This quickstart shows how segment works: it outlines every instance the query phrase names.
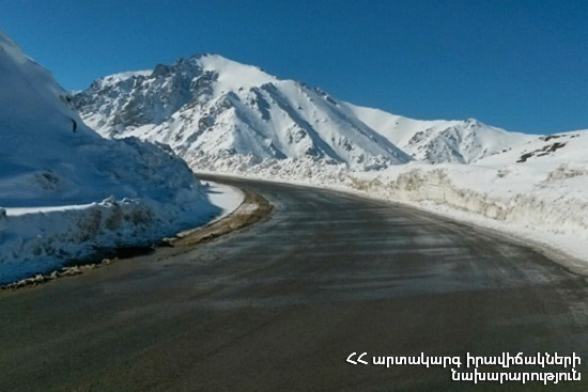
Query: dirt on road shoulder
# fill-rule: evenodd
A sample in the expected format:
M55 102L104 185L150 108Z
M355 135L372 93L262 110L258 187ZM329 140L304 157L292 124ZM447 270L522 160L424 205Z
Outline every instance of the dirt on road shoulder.
M265 198L258 194L244 189L245 198L242 204L236 210L226 217L207 226L179 233L176 237L165 240L171 247L186 247L204 243L228 233L250 226L265 219L271 214L273 207Z

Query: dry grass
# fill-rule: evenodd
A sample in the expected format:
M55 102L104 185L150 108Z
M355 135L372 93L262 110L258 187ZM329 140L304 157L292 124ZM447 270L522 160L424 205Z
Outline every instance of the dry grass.
M261 221L269 216L273 210L273 206L264 198L258 194L245 190L245 201L232 213L223 219L202 228L197 229L180 233L174 238L167 240L168 244L173 247L187 247L207 242L213 239L237 230L239 230Z

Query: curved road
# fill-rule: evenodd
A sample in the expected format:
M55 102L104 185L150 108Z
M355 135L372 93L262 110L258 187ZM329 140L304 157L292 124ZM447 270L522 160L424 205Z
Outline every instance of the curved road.
M0 391L342 391L547 390L588 391L587 381L552 386L511 384L501 389L495 382L484 386L451 382L451 370L440 367L352 365L345 360L353 352L367 352L368 356L402 356L424 354L431 356L495 355L505 351L577 353L588 362L588 285L584 278L574 275L531 250L505 242L480 231L408 208L330 191L252 181L223 179L219 181L254 190L266 196L276 207L270 219L245 231L234 233L175 257L165 258L165 248L155 254L122 261L106 268L33 288L0 294ZM585 364L578 368L588 378Z

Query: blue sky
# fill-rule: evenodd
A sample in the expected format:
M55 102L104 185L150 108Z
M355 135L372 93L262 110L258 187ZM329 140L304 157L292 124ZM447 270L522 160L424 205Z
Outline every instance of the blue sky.
M121 71L152 68L158 63L168 63L197 53L214 52L240 62L256 65L281 78L296 79L322 88L337 97L361 105L375 107L398 114L421 119L457 119L473 117L489 124L516 131L542 133L588 128L588 0L529 1L493 0L367 0L286 0L248 1L228 0L190 1L112 0L90 1L0 0L0 28L15 40L28 54L53 72L57 80L67 89L84 89L96 78Z

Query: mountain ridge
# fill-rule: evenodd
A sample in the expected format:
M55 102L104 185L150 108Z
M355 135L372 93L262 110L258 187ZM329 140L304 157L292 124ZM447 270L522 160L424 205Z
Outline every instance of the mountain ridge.
M74 102L85 122L104 136L114 138L132 136L168 144L181 156L205 153L217 156L251 155L257 159L313 158L325 160L361 170L379 169L393 164L402 164L414 159L436 163L447 162L470 163L528 139L526 135L512 133L477 122L459 121L427 121L415 120L374 109L360 107L335 98L323 90L292 80L281 80L254 66L241 64L215 54L202 54L179 60L169 65L159 64L151 71L125 72L98 79L86 90L74 95ZM405 126L390 126L395 122Z

